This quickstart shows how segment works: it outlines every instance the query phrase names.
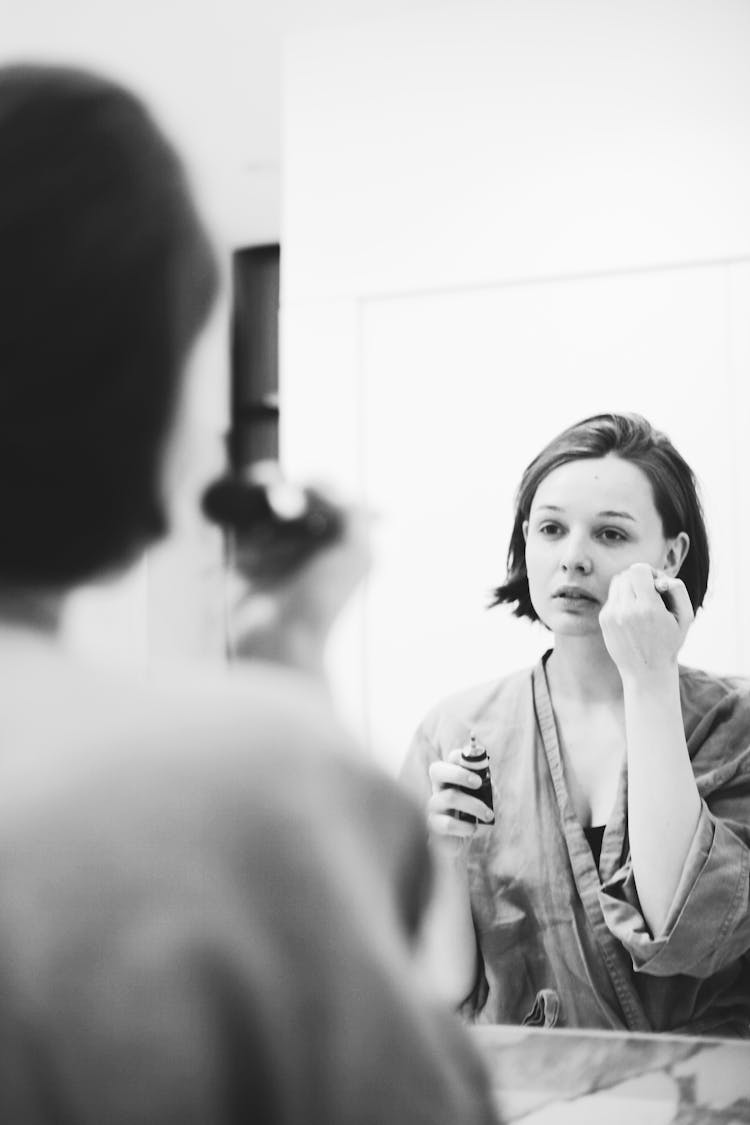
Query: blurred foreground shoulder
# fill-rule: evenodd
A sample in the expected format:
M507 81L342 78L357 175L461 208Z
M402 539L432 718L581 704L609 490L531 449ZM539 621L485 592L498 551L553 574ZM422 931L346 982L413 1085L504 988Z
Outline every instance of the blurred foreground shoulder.
M148 1125L260 1122L270 1125L455 1125L486 1125L496 1120L484 1065L456 1018L426 995L414 972L413 948L430 876L421 818L407 797L351 747L325 705L295 675L262 670L227 689L182 682L160 692L127 695L127 722L111 725L111 739L100 741L110 700L104 687L82 726L97 727L99 754L77 752L67 731L68 762L56 770L5 770L0 803L0 1119L38 1125L64 1120L77 1124Z

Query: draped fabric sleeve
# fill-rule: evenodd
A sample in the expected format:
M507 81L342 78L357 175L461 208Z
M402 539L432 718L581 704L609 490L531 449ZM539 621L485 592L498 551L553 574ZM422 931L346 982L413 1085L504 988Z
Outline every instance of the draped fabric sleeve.
M680 974L704 979L737 961L750 949L750 693L744 688L726 693L693 724L689 700L682 699L688 728L688 746L701 800L700 815L678 885L662 931L651 935L642 913L629 854L623 864L601 888L600 901L607 926L629 952L635 971L663 977Z

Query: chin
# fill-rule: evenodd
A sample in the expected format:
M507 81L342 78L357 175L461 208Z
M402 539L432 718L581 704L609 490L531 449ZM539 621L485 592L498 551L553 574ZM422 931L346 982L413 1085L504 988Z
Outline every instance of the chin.
M544 622L547 628L557 635L564 636L577 636L598 635L602 632L596 615L577 617L573 615L551 611L545 615Z

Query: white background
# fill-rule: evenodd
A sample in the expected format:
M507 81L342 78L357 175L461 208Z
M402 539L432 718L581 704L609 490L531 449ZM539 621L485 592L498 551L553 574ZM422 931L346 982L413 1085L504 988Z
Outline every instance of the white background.
M547 646L547 633L500 610L484 611L488 589L503 579L514 491L526 464L562 427L599 410L635 410L666 431L695 469L702 487L715 560L707 603L684 650L684 660L717 671L750 673L750 607L745 590L750 571L750 476L747 452L750 410L750 5L727 0L474 2L444 5L427 19L415 13L292 37L287 47L284 90L282 381L283 452L290 471L327 477L379 510L377 570L335 640L330 663L340 705L380 758L395 769L425 708L447 691L524 666Z

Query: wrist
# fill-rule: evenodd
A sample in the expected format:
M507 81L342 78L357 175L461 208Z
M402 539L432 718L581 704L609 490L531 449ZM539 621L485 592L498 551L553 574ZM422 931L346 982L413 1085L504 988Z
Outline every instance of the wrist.
M429 833L429 844L433 857L438 864L444 868L450 868L461 874L467 873L467 858L469 847L470 837L448 836L436 833Z
M676 657L667 664L654 668L644 667L637 670L621 670L621 677L624 695L627 701L628 696L634 696L640 699L664 700L676 694L679 699L679 667Z

